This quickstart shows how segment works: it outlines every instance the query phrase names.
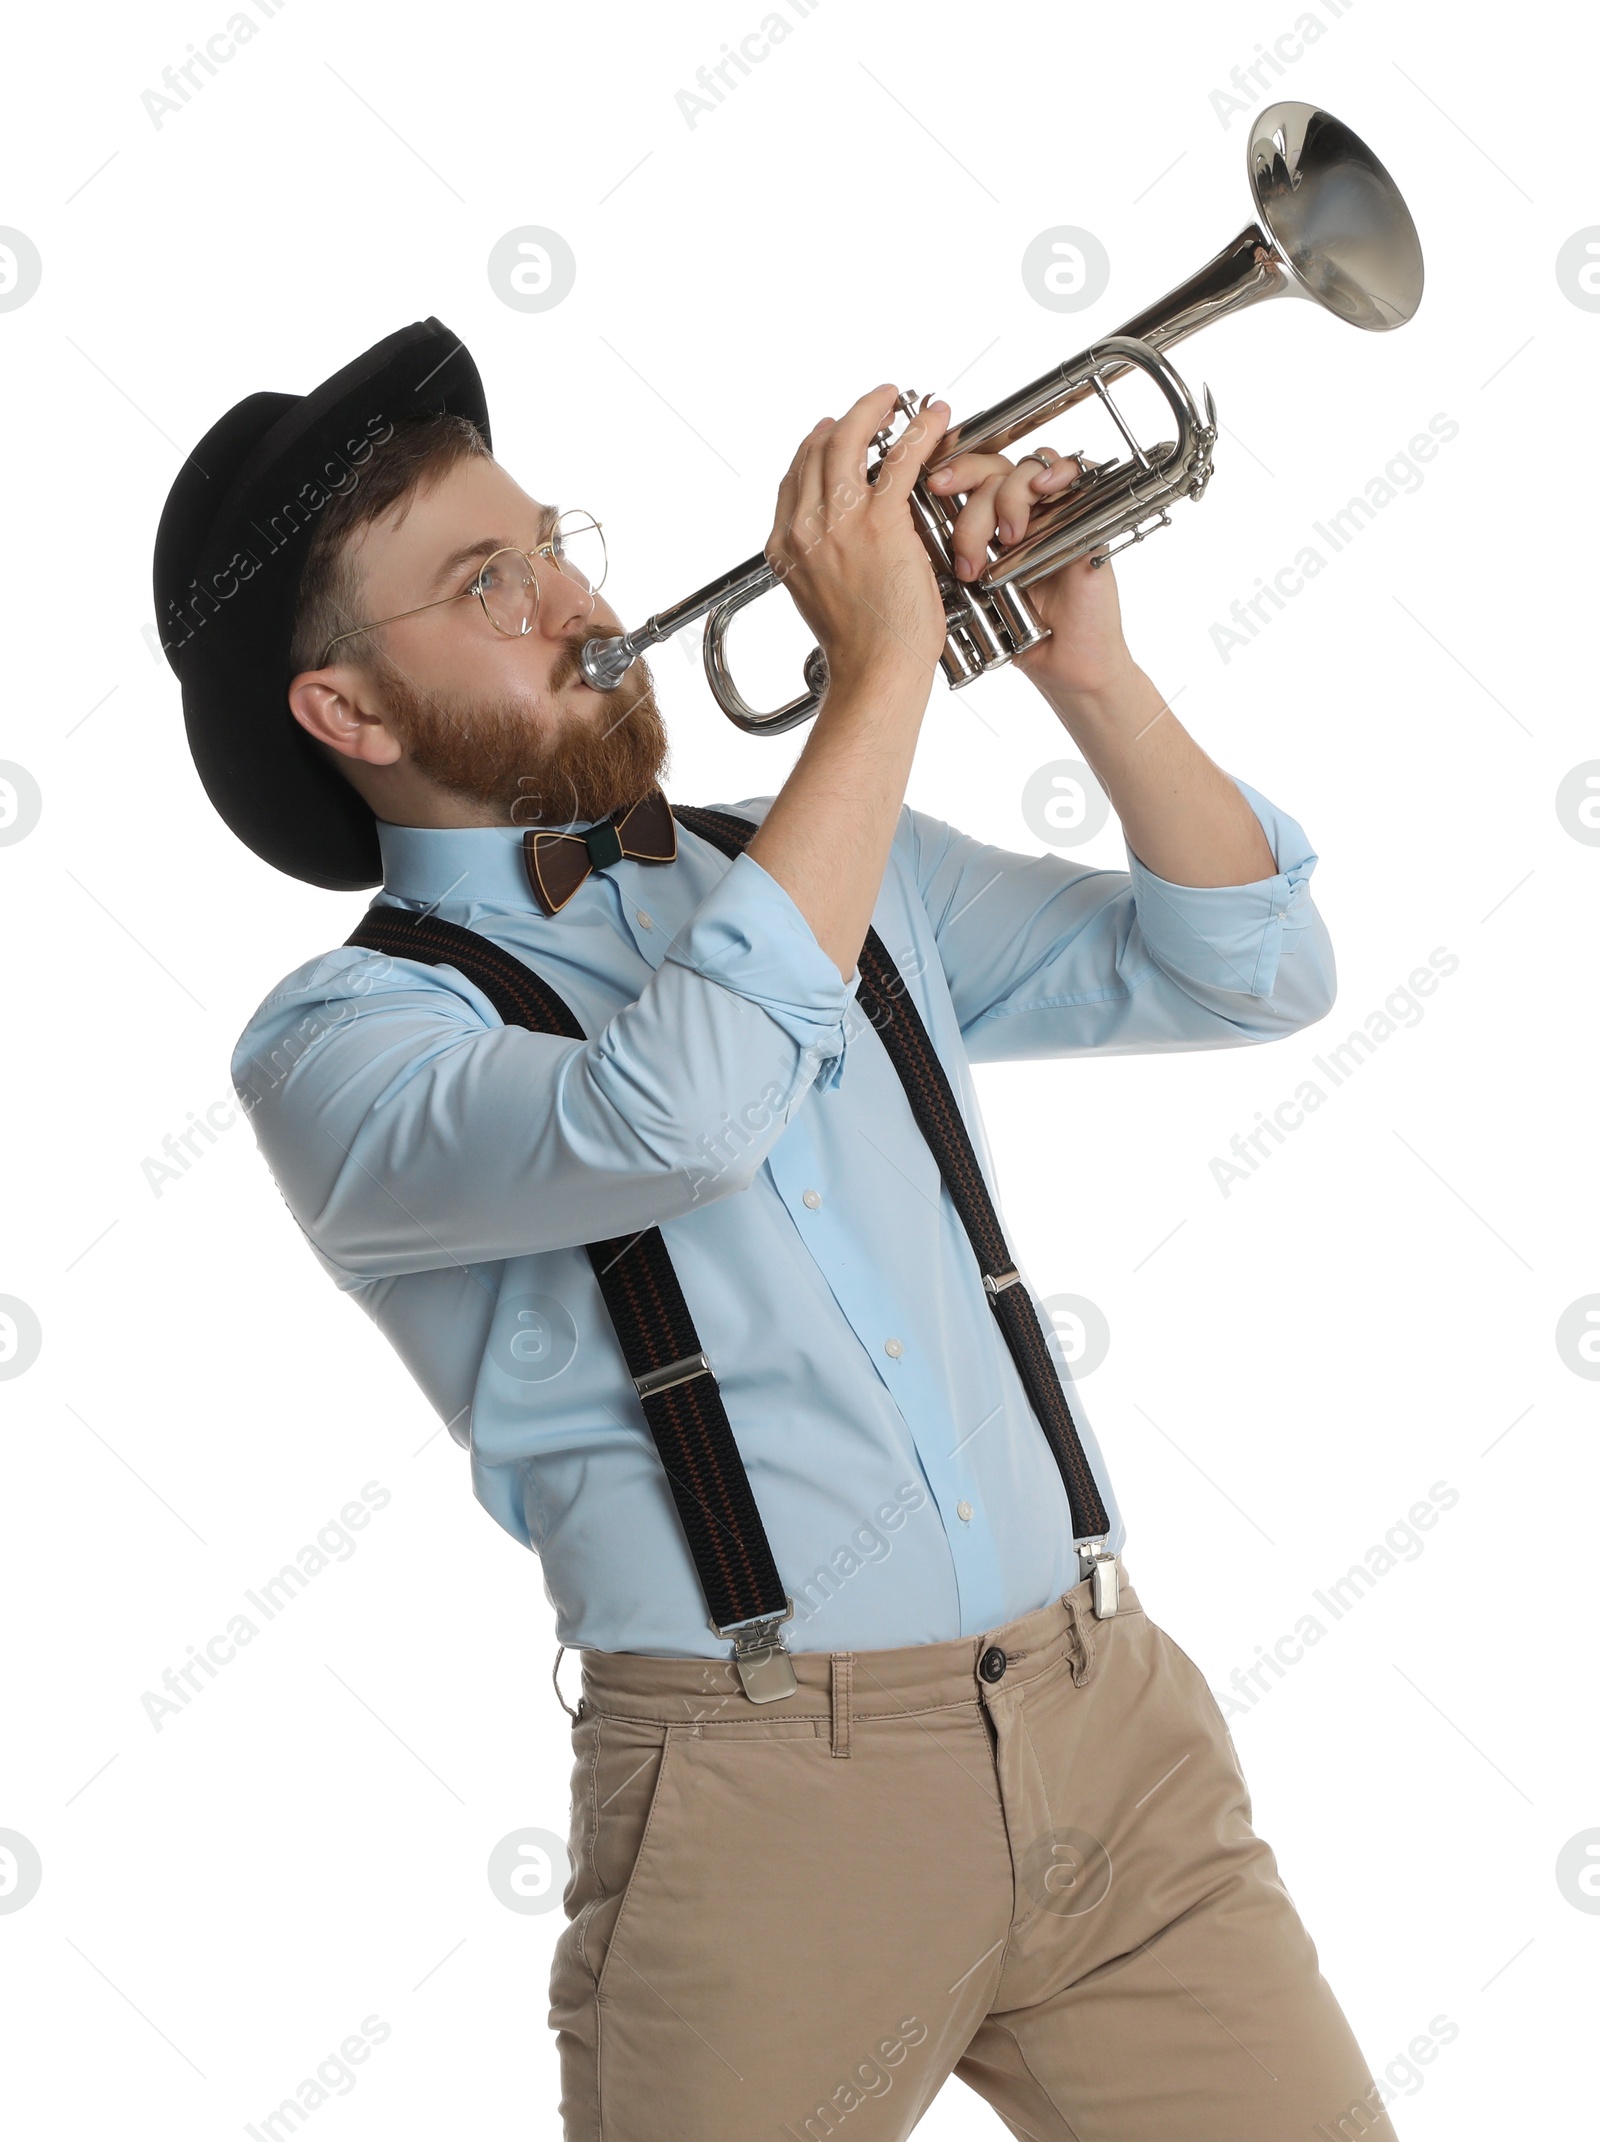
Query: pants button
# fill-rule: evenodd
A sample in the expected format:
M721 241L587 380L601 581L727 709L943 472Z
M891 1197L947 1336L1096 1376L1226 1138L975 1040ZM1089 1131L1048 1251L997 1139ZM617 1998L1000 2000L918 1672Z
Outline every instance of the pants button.
M1006 1670L1006 1656L1003 1650L997 1646L990 1646L982 1655L978 1663L979 1674L986 1682L995 1683L1002 1678Z

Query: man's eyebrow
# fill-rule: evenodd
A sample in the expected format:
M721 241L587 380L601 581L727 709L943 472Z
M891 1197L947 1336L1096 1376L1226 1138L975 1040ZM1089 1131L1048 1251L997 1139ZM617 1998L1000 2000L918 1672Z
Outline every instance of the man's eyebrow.
M480 561L498 549L519 547L508 536L478 538L460 546L442 561L429 586L428 593L436 591L457 575L463 567L475 561ZM552 504L540 508L538 541L547 540L559 515L559 508Z

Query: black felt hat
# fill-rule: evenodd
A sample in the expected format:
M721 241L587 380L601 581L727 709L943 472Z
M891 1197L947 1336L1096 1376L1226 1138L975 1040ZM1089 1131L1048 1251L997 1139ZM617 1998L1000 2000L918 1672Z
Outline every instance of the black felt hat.
M326 761L287 707L291 641L300 579L320 510L356 483L373 450L401 419L440 413L463 414L492 445L482 382L469 352L437 318L428 318L387 336L307 395L255 392L227 412L195 446L166 499L154 547L154 591L161 644L180 683L189 746L203 785L223 819L254 852L288 874L328 889L354 890L377 885L382 875L375 817L353 787Z

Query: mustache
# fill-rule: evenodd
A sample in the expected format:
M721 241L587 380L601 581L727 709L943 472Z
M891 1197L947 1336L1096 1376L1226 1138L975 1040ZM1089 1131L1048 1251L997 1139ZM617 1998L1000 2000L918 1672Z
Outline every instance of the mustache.
M654 705L654 685L649 670L641 658L637 658L611 695L619 707L617 720L624 719L641 702L647 700ZM594 634L590 632L565 643L553 661L545 689L553 698L582 676L581 656L583 647Z
M591 634L585 633L584 637L567 641L553 662L548 681L548 689L553 692L562 690L581 676L581 650Z

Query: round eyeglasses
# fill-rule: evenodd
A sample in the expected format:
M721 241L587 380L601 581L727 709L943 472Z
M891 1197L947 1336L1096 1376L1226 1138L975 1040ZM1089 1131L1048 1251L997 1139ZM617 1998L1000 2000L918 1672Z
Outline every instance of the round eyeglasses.
M608 560L601 522L582 509L566 509L559 515L550 536L532 552L508 547L491 552L468 585L450 596L370 622L334 637L323 651L320 667L341 641L426 610L475 596L494 630L508 636L523 636L532 631L539 611L539 580L535 561L542 555L557 569L593 595L605 582Z

